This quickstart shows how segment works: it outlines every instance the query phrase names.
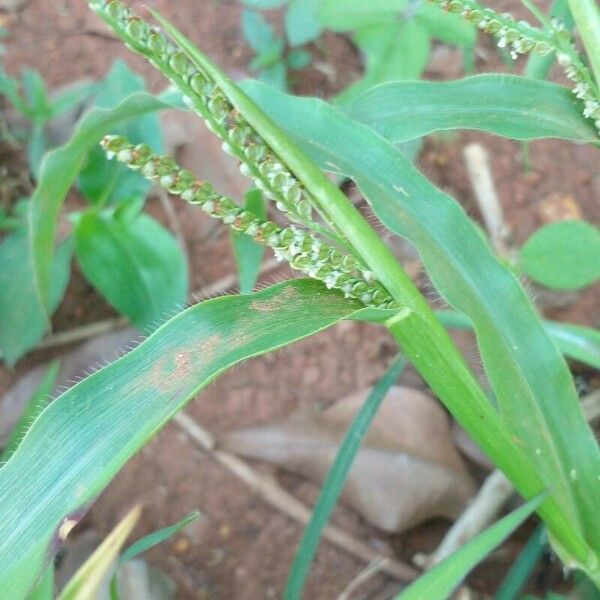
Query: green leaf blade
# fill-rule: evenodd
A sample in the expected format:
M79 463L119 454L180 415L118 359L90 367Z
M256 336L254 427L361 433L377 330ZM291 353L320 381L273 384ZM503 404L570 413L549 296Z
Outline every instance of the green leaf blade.
M428 62L430 51L430 37L425 27L415 21L401 21L391 20L386 24L380 24L361 27L354 36L354 41L365 56L365 74L363 78L343 91L336 99L338 103L345 105L351 102L371 87L376 85L395 80L411 80L419 78L422 74Z
M583 221L574 220L557 222L545 226L535 232L524 245L520 253L521 265L526 274L536 282L549 288L562 291L576 290L591 285L600 279L600 229Z
M317 12L321 4L321 0L291 0L291 1L286 11L284 24L287 37L291 46L299 46L310 42L316 39L320 35L322 28L317 17Z
M543 500L543 496L532 500L500 520L443 561L429 570L403 592L397 596L395 600L446 600L460 583L472 568L499 545L521 524L533 513Z
M118 569L130 560L165 541L180 531L197 518L201 514L196 511L187 515L178 522L172 525L153 532L136 541L124 551L118 560L117 567L111 581L110 588L111 600L119 600L118 583Z
M0 349L3 361L12 366L29 350L36 346L49 327L46 310L40 305L36 292L34 266L32 262L27 231L20 227L6 238L0 247L0 322ZM73 252L73 239L69 238L59 245L49 265L50 284L49 313L53 314L62 300L70 278L70 265Z
M146 331L174 310L182 307L186 301L188 288L187 264L175 238L156 221L148 215L141 214L131 223L90 212L80 218L75 231L77 259L86 277L120 313L128 317L135 326Z
M440 130L475 129L518 140L529 140L555 137L579 141L597 140L598 136L592 122L584 117L578 102L574 101L571 91L557 84L504 74L485 74L447 82L431 82L427 81L409 82L398 81L380 85L366 91L345 108L350 117L367 125L395 143L417 138Z
M543 325L546 332L565 357L573 359L600 370L600 331L586 327L559 322L544 320ZM473 329L473 323L463 314L447 310L435 311L439 319L446 327L467 330ZM373 315L374 320L378 319L377 315Z
M302 597L302 592L324 528L331 515L343 488L355 457L378 409L390 389L400 376L406 365L404 357L398 357L375 386L356 415L341 443L335 458L324 481L310 521L305 529L290 570L283 598L287 600L296 600Z
M147 340L124 357L81 382L62 395L41 414L11 458L0 470L0 590L0 597L20 600L25 597L48 558L57 550L63 540L60 527L71 520L77 521L88 506L124 464L191 398L224 371L242 360L268 352L318 332L351 315L362 306L352 301L312 280L294 280L249 296L228 296L207 301L185 311L161 327Z
M399 12L405 9L409 4L409 0L372 0L368 2L361 0L322 0L318 15L318 19L323 26L334 31L352 31L367 25L387 23L396 18Z
M454 45L465 49L474 47L477 39L477 30L475 26L463 18L459 15L448 12L433 4L422 4L419 9L415 18L418 23L422 24L433 38L447 44Z
M169 103L145 93L138 93L129 97L114 109L92 109L81 120L71 140L65 145L46 154L42 166L39 183L32 198L29 215L29 239L34 267L33 281L33 297L42 311L47 310L49 301L51 272L54 250L54 241L60 209L70 188L75 181L90 151L97 146L103 136L127 120L145 114L172 107Z

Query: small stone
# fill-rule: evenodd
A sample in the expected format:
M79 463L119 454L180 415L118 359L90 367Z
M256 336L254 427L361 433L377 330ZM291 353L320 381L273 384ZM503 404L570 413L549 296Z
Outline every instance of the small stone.
M222 539L226 540L227 539L231 536L232 530L231 526L229 524L225 523L219 527L219 535Z
M172 548L172 553L178 556L182 556L188 553L191 548L191 542L187 536L181 536L173 543Z

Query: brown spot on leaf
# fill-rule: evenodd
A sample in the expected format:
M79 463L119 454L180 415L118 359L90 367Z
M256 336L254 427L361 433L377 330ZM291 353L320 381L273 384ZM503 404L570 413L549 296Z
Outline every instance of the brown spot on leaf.
M272 298L265 300L255 300L250 304L251 309L261 312L274 312L280 309L289 301L298 298L298 293L296 289L292 287L288 287L278 295Z

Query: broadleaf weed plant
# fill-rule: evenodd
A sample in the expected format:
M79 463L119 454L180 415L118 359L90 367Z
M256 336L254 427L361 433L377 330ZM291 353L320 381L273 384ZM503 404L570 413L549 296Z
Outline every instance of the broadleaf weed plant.
M131 49L143 55L180 90L186 103L223 142L223 150L238 159L241 169L292 224L281 225L252 213L145 144L134 144L122 135L105 135L101 144L107 154L237 231L274 250L275 255L317 282L293 280L252 295L218 298L191 308L172 319L133 352L66 392L38 417L0 473L0 591L25 598L48 555L48 547L64 540L62 526L95 497L116 472L191 396L236 361L271 350L311 334L347 317L382 323L445 406L530 503L464 548L447 568L466 570L499 542L535 508L546 526L552 546L567 568L583 570L600 588L600 525L596 517L600 499L600 450L582 413L571 374L515 276L503 266L454 200L433 187L385 138L326 104L276 95L254 87L239 88L165 19L153 12L161 28L150 25L118 0L90 0L89 4ZM556 22L541 30L468 0L434 0L442 8L463 17L516 54L554 52L574 86L581 117L599 127L597 73L600 31L582 33L592 72L577 51L568 32ZM432 309L372 226L320 168L354 179L384 226L414 242L439 293L471 321L496 404L492 404ZM66 469L63 449L38 468L35 481L14 489L18 476L50 431L52 444L66 443L77 455ZM425 576L419 587L436 591L430 598L446 598L455 584L441 568ZM42 483L53 489L52 469L61 472L61 488L28 514L31 493L42 494ZM593 2L575 3L574 17L581 29L599 17ZM304 576L292 573L285 598L300 598ZM97 404L109 382L113 389L126 390L124 397ZM404 598L423 597L408 589ZM83 418L92 425L78 431ZM33 203L32 220L41 207ZM43 273L43 259L33 256ZM96 412L88 419L85 406Z
M261 14L253 10L245 9L242 15L242 31L245 39L256 54L250 63L250 68L258 77L262 81L285 91L289 88L291 71L302 69L311 63L312 57L307 50L287 47L286 38L276 35L272 27Z
M27 221L31 198L8 198L8 208L0 227L9 231L0 244L0 269L3 275L0 290L0 359L11 366L25 353L36 346L50 327L48 319L58 307L69 284L71 260L74 256L86 278L114 308L142 330L151 326L168 311L181 306L185 302L188 290L186 260L175 238L144 210L150 186L142 177L108 161L99 146L89 149L76 141L86 137L86 105L100 111L113 109L133 93L145 93L145 82L122 61L116 61L103 81L75 83L58 93L51 94L39 72L26 68L20 78L11 77L0 65L0 94L25 122L6 131L16 146L23 145L28 158L27 181L31 180L33 195L43 193L58 197L56 190L48 192L43 181L46 156L53 151L69 153L78 163L64 195L72 184L87 201L84 207L66 212L63 219L71 225L72 234L67 235L53 261L52 302L42 308L37 302L31 288L35 279L30 267ZM127 122L116 129L114 122L109 130L125 133L139 142L145 141L160 149L163 145L162 129L155 114L130 115ZM56 148L60 141L48 134L48 123L71 112L74 132L66 147ZM17 307L13 301L14 294L24 294L24 299ZM152 271L147 271L148 263L152 263ZM129 288L124 289L123 278Z

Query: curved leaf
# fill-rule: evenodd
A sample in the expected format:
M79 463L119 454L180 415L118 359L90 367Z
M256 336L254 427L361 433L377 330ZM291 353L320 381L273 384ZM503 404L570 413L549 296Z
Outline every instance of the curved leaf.
M124 551L117 561L117 565L110 584L110 590L111 600L119 600L118 581L118 569L127 562L133 559L141 554L165 541L180 531L197 518L201 513L194 511L186 516L178 522L172 525L153 532L136 541Z
M600 370L600 330L581 326L550 321L546 321L545 324L546 329L562 352L566 355L576 360L594 367Z
M92 109L81 120L71 140L65 145L46 154L42 166L39 183L32 198L29 216L29 239L34 266L34 292L33 297L43 312L47 308L50 285L50 274L54 251L54 240L59 212L69 190L74 183L89 153L109 131L129 119L173 106L147 93L138 93L129 97L114 109Z
M79 175L77 182L79 190L92 204L103 205L125 201L140 197L145 198L152 185L140 174L130 170L115 161L109 161L100 147L96 145L88 154L85 165ZM134 93L147 91L144 78L132 71L124 61L117 59L101 85L100 90L94 101L94 108L112 109ZM134 143L146 143L158 153L165 152L162 131L158 117L153 113L147 113L111 129L111 134L124 135Z
M561 355L549 339L516 277L497 261L489 246L457 203L434 186L385 139L320 100L294 97L268 89L255 82L249 82L243 87L300 146L326 170L351 177L358 185L380 220L392 231L410 240L417 248L434 285L445 299L472 320L486 372L499 403L502 417L509 428L514 442L526 451L567 518L592 547L600 549L600 524L596 515L600 494L597 478L600 467L600 451L582 413L569 371Z
M447 82L413 81L399 81L378 85L365 92L344 108L350 117L371 127L388 139L397 143L421 137L440 130L475 129L518 140L528 140L544 138L561 138L579 141L597 141L598 137L592 121L584 117L580 103L567 88L553 83L505 74L485 74Z
M274 286L253 295L223 297L206 301L183 312L158 329L151 337L127 355L81 382L59 397L40 415L11 458L0 471L0 598L24 599L47 562L54 555L72 527L82 516L90 504L118 471L185 403L229 367L247 358L265 353L315 333L349 316L362 306L312 280L296 280Z

